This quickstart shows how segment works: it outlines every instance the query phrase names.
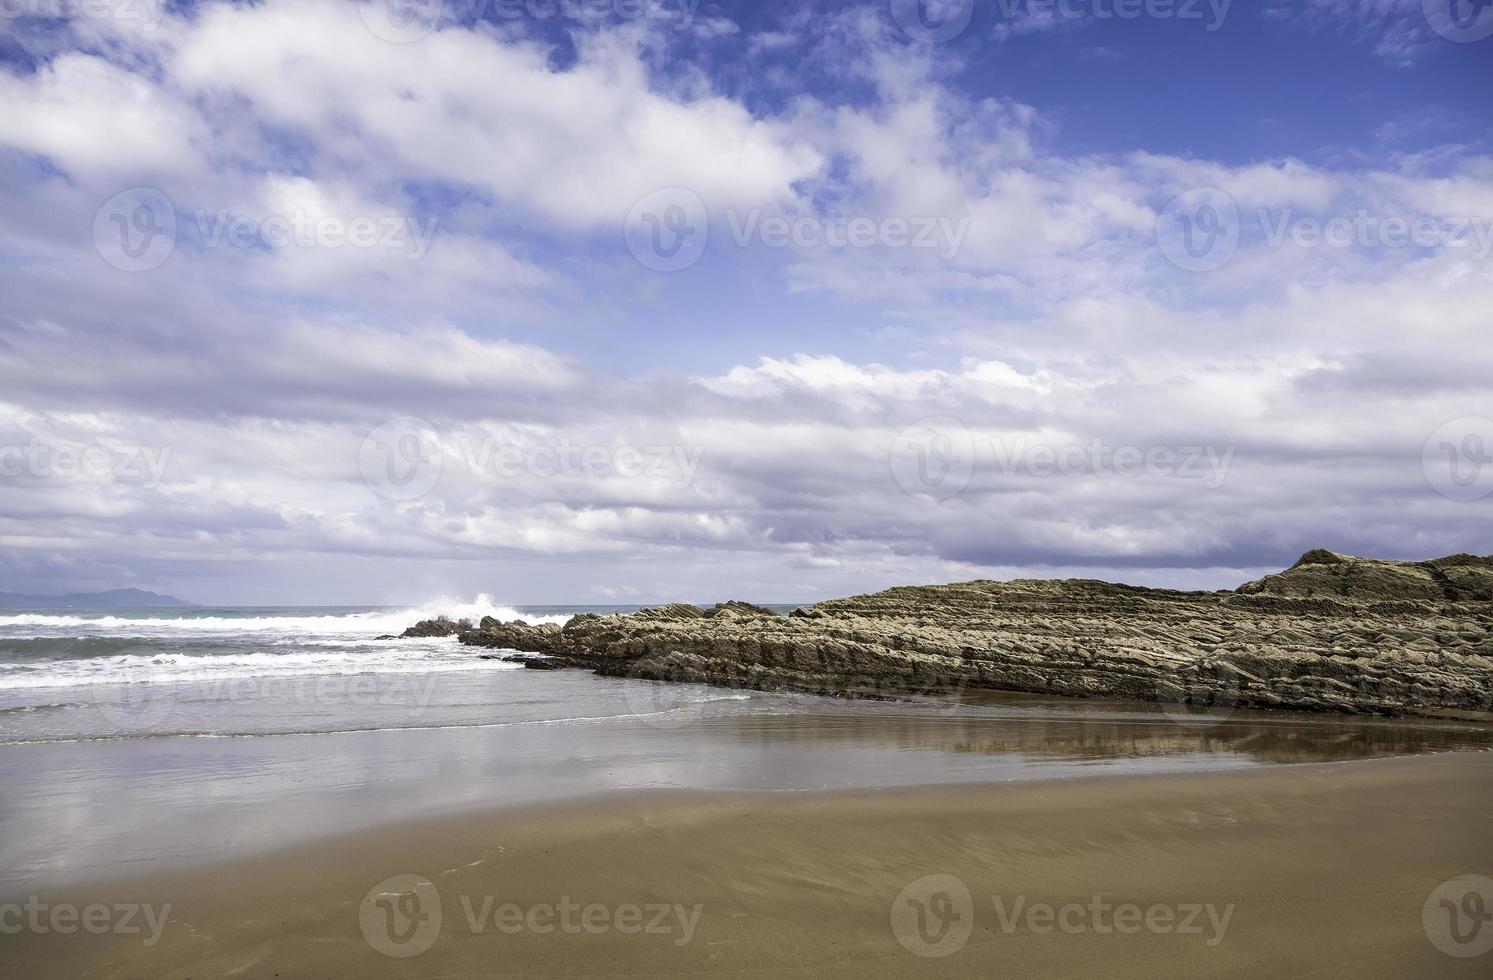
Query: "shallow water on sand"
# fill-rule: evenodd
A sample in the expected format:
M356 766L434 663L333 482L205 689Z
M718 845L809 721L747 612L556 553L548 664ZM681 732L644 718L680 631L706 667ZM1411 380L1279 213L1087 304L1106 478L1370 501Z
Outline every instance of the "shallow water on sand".
M371 636L409 618L410 613L325 611L253 616L231 610L111 621L0 621L0 707L0 895L22 894L55 885L261 851L354 829L465 809L644 789L801 790L1058 778L1082 774L1189 771L1477 748L1493 745L1488 729L1471 723L1371 720L1221 710L1216 712L992 695L970 702L851 702L602 677L574 671L533 671L484 659L448 640L377 642Z
M1488 732L1471 725L1284 717L1237 712L1229 716L1182 716L1086 703L964 706L845 702L797 696L760 695L567 672L493 670L440 677L433 723L450 704L462 718L481 711L486 721L399 727L352 732L130 737L74 741L37 741L0 747L0 894L19 894L60 883L114 876L265 850L358 828L464 809L642 789L799 790L1058 778L1082 774L1191 771L1486 747ZM216 727L229 729L236 713L255 720L252 703L224 702Z

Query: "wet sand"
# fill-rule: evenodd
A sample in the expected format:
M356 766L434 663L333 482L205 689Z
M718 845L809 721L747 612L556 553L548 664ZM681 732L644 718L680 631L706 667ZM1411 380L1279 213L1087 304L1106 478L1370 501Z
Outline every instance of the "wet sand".
M141 737L0 746L0 903L45 890L257 854L369 829L499 806L532 805L635 790L804 791L1203 771L1284 763L1330 762L1493 746L1493 727L1473 723L1235 711L1198 715L1111 703L1002 698L978 705L863 703L772 697L679 703L677 686L619 683L575 672L506 671L487 686L458 685L447 698L465 705L491 702L492 725L237 737ZM306 722L297 706L275 708L230 700L201 707L220 730L249 732ZM604 717L640 706L671 708L642 718ZM605 716L584 723L549 721L566 713ZM451 720L435 710L424 721Z
M146 947L145 935L38 934L0 935L0 963L8 975L32 977L463 977L523 975L942 976L1135 976L1486 977L1493 954L1460 959L1437 950L1423 925L1423 907L1439 884L1462 874L1493 875L1493 753L1479 752L1218 772L804 794L659 792L481 812L359 832L275 854L39 896L45 903L172 903L158 942Z

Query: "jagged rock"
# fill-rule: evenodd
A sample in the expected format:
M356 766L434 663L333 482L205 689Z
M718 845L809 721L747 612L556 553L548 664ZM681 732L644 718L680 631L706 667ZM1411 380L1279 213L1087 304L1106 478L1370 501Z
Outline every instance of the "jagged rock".
M744 603L722 603L708 611L680 603L618 616L577 615L561 627L484 623L458 635L464 645L546 654L541 668L584 667L604 674L860 697L950 694L981 688L1066 696L1384 714L1493 711L1493 559L1462 555L1425 562L1392 562L1311 551L1290 569L1230 591L1207 593L1151 589L1086 580L1024 580L894 588L879 593L818 603L784 616Z
M705 618L713 619L718 618L749 618L766 616L770 617L779 615L774 610L740 601L732 600L716 605L704 613Z
M1459 555L1423 562L1402 562L1360 558L1318 549L1306 553L1290 569L1240 587L1239 591L1248 594L1269 594L1309 598L1318 597L1352 600L1412 600L1493 601L1493 558Z
M462 622L469 630L471 622L464 620L460 623L443 616L434 619L422 621L408 628L401 634L401 638L423 638L453 636L459 633L463 629Z

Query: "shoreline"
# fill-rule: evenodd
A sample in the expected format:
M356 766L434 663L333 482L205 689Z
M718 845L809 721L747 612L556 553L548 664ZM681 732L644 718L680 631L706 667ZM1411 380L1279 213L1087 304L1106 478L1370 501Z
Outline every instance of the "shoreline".
M706 609L678 602L619 616L575 615L563 624L439 618L417 622L393 639L453 636L464 645L498 652L479 655L545 670L581 668L597 674L763 691L781 690L866 699L962 696L971 691L1019 692L1081 699L1098 697L1205 710L1256 708L1395 717L1493 714L1493 640L1485 615L1493 595L1493 558L1461 554L1420 562L1365 559L1314 549L1288 569L1226 592L1183 592L1082 579L987 581L895 587L878 593L820 602L782 615L768 608L731 600Z
M0 940L21 976L71 976L93 962L100 976L305 975L332 976L456 976L556 972L686 974L712 969L748 976L804 974L899 976L981 972L1241 975L1266 971L1333 976L1481 975L1487 960L1448 957L1427 938L1421 910L1432 889L1459 874L1493 874L1493 847L1483 830L1493 799L1493 754L1483 751L1167 775L1096 775L1048 781L798 792L631 791L603 798L482 809L355 832L254 857L81 886L43 901L171 903L158 943L147 947L139 937L25 934ZM1040 921L1006 931L1014 908L1089 906L1095 894L1105 903L1153 909L1212 905L1219 937L1146 928L1135 934L1042 931ZM970 890L972 933L945 956L932 956L891 912L900 892L931 875L952 875ZM443 924L420 955L396 959L374 948L389 911L368 903L370 888L394 876L427 879L441 900ZM564 896L594 911L595 931L539 931L494 909L555 906ZM630 906L701 909L684 943L685 914L667 934L621 931Z
M1240 710L1219 718L1143 711L1134 705L1068 701L1039 704L1027 696L1004 710L947 705L937 709L812 699L679 701L666 684L520 671L495 676L496 688L455 688L446 699L459 702L498 699L498 716L541 715L572 708L576 696L593 696L600 712L633 711L642 700L673 711L653 718L613 717L581 724L502 722L481 726L401 727L354 733L109 739L82 743L52 742L0 747L0 779L16 790L0 807L6 838L0 845L0 899L158 870L183 869L412 820L550 801L579 801L638 791L668 790L805 792L927 785L972 785L1215 770L1493 747L1493 731L1477 723L1353 719ZM230 729L236 723L211 703L201 716ZM236 722L259 723L251 710ZM151 772L145 784L128 774Z

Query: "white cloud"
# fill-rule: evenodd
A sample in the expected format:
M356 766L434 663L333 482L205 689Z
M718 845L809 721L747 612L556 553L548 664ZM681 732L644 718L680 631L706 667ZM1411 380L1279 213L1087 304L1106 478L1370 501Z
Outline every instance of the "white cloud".
M7 229L0 334L0 445L138 446L172 450L164 482L29 473L1 477L0 576L90 580L154 569L163 583L275 565L307 589L356 564L477 577L504 562L562 585L591 567L610 569L597 594L692 588L709 579L802 594L1026 568L1260 568L1317 544L1370 552L1493 549L1466 507L1428 492L1419 452L1441 422L1487 410L1493 265L1450 243L1401 248L1268 243L1259 218L1493 218L1493 161L1461 154L1346 171L1287 158L1238 165L1147 153L1075 157L1053 151L1046 121L1028 105L960 96L924 51L880 43L863 18L851 26L864 45L830 66L868 84L873 95L841 103L804 96L779 113L652 72L636 31L586 33L574 63L558 68L548 50L483 27L446 26L415 45L389 45L368 33L350 4L209 5L148 35L117 29L91 54L60 52L31 74L0 70L0 215ZM711 204L812 218L937 216L970 223L958 251L810 248L727 251L709 258L742 274L762 304L730 315L763 326L764 356L716 356L704 330L694 371L620 370L609 361L647 313L616 317L617 337L584 358L558 353L571 338L519 343L513 322L571 325L564 314L666 289L597 243L642 194L669 183L692 187ZM1002 469L1000 453L1019 443L1060 447L1210 448L1234 453L1228 475L1211 489L1192 477L1077 472L1054 478ZM167 265L142 275L107 267L87 233L102 198L135 181L169 192L185 229ZM1156 218L1175 195L1202 186L1226 190L1247 227L1236 256L1211 273L1172 267L1156 245ZM265 222L290 213L315 222L434 222L428 252L286 243L205 244L202 219ZM427 495L386 501L365 485L358 452L374 426L414 414L440 430L444 472ZM969 485L942 501L905 493L890 454L904 428L932 415L954 419L971 441ZM689 470L502 472L473 464L474 448L554 451L562 447L698 452ZM860 332L884 338L875 359L837 338L771 333L785 308L810 293L801 318L874 308ZM717 280L699 277L708 322Z

